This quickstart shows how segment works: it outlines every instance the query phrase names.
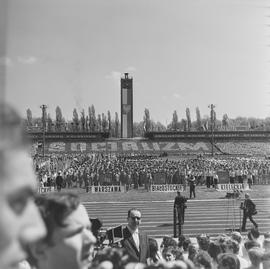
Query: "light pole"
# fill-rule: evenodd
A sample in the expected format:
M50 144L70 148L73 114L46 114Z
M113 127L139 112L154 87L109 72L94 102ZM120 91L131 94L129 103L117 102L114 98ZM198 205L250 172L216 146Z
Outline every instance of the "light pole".
M42 150L43 150L42 153L44 159L45 153L45 130L46 126L45 115L47 106L43 104L43 105L40 106L40 107L42 110L42 115L43 131L43 135Z
M214 110L215 106L212 104L207 107L211 109L210 111L211 127L211 154L213 158L214 154Z

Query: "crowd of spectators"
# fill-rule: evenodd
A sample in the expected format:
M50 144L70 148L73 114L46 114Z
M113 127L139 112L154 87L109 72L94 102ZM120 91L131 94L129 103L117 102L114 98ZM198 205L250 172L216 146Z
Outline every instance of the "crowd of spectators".
M219 142L215 144L221 151L228 154L249 155L257 156L257 155L261 156L268 155L270 154L270 151L269 144L265 142L254 142L248 141L250 142L244 142L238 141L234 142L230 141L231 142Z
M146 264L130 263L131 261L122 248L117 249L106 248L97 253L93 261L94 268L143 268L151 269L158 268L169 268L190 269L194 268L207 269L269 269L270 261L270 234L261 235L257 229L252 229L246 237L242 236L240 232L234 231L228 235L222 234L215 237L210 237L204 233L196 238L191 238L181 235L178 241L170 237L164 237L160 246L155 239L149 237L150 245L150 256Z
M53 154L42 158L38 156L33 157L41 186L53 186L59 169L64 179L64 183L67 188L78 187L84 187L95 185L126 185L128 191L132 187L135 189L143 185L147 188L150 184L182 184L186 186L190 177L194 176L197 185L207 184L207 179L213 181L216 176L219 172L225 172L229 182L222 183L239 183L248 182L250 185L255 184L269 184L270 160L265 158L251 157L239 157L217 156L213 158L198 156L199 157L173 159L163 158L156 156L140 154L134 155L118 155L116 154L106 155L98 153L90 154Z

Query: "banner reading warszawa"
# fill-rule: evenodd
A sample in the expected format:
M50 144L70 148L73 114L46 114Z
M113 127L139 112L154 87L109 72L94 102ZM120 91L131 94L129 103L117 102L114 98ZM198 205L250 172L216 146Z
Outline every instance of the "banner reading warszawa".
M170 192L183 191L183 185L177 184L162 184L160 185L151 185L150 187L150 191L153 192Z
M125 192L125 186L117 186L111 185L113 186L90 186L90 192L93 193L100 193L117 192Z
M154 151L158 152L162 151L167 152L186 152L201 153L199 152L210 153L211 151L211 145L206 142L191 143L177 142L154 142L124 141L118 141L114 142L110 141L108 142L94 142L88 143L82 142L74 143L66 142L53 142L48 144L46 148L49 152L86 152L84 153L91 152L145 152Z

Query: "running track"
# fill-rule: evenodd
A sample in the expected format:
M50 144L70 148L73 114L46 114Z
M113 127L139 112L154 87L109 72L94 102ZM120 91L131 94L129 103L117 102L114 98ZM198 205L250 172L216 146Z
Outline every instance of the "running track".
M172 199L167 201L141 201L119 202L84 202L90 218L98 218L102 220L104 229L112 228L122 224L126 226L127 216L127 212L130 208L135 207L139 208L142 212L142 221L140 229L144 231L150 236L158 238L166 235L173 236L173 203ZM206 233L210 235L214 235L229 232L225 229L235 228L239 228L240 218L240 209L239 211L240 200L226 199L214 199L212 200L188 200L185 218L185 223L183 229L183 234L191 236L195 236L199 234ZM256 204L258 213L253 219L258 223L260 232L270 232L270 199L252 199ZM247 229L251 228L252 226L248 218L247 223Z

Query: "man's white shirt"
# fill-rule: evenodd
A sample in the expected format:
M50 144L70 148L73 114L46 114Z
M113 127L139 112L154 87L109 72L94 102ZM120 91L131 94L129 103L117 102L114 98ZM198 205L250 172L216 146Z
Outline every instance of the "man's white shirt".
M138 229L134 230L132 230L128 225L127 227L132 235L133 239L138 250L139 250L140 243L139 242L139 233Z

